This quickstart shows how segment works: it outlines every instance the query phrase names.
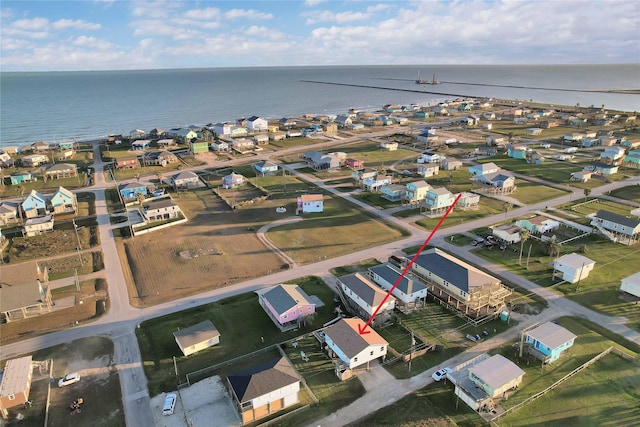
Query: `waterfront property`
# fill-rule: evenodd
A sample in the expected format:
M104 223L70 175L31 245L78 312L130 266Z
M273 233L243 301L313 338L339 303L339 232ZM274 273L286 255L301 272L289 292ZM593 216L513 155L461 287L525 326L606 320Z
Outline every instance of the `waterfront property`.
M285 356L252 367L244 371L227 376L227 383L229 390L244 425L278 412L285 408L298 403L301 377Z
M185 357L192 354L220 343L220 333L209 319L188 327L177 331L173 333L176 342Z
M283 332L291 330L298 329L306 317L315 314L316 304L298 285L292 284L280 284L272 287L256 291L259 297L259 303L276 326Z
M78 174L76 165L68 163L59 163L48 166L45 172L46 179L57 179L74 177Z
M527 352L545 363L551 363L555 361L574 344L576 335L569 331L563 327L552 322L547 322L525 332L525 341Z

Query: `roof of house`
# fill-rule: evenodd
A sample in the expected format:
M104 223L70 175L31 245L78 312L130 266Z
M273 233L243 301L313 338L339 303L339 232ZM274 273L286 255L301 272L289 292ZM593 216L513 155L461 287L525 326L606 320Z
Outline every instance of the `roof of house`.
M417 180L419 181L415 181L408 183L407 182L407 186L411 185L415 187L417 189L423 188L430 189L431 187L431 185L425 181L423 180Z
M497 354L473 366L469 371L474 375L480 379L486 384L493 389L496 389L504 385L525 374L525 372L512 362L500 354Z
M0 397L11 396L23 392L28 389L32 368L32 356L25 356L20 358L8 360L5 366L3 374L0 381Z
M268 160L266 160L256 163L256 167L259 167L263 169L266 168L274 168L272 167L278 168L278 164L272 161Z
M344 354L350 359L356 356L371 345L388 345L388 342L383 338L372 328L368 328L369 334L359 334L359 327L364 327L365 322L358 318L352 318L348 319L344 318L325 329L325 335L329 337L337 347L341 349Z
M0 311L5 312L40 303L42 296L40 292L40 286L36 283L32 282L18 285L11 285L0 281Z
M372 307L378 306L386 296L387 292L384 291L379 287L373 283L361 273L354 273L342 276L338 278L338 280Z
M622 279L622 281L623 281L630 284L640 284L640 272L636 272L638 273L633 274Z
M143 205L144 210L153 210L165 208L170 207L177 206L177 204L173 202L173 200L169 198L165 198L167 199L154 200L148 203Z
M24 227L30 227L35 225L49 223L50 221L53 225L53 216L51 215L46 215L46 216L27 219L24 223Z
M605 220L629 227L633 228L637 227L640 223L640 219L631 218L618 214L604 210L600 210L596 213L596 217Z
M24 205L26 201L32 199L37 202L39 202L42 204L46 204L46 198L40 193L34 189L32 189L28 196L25 199L22 204Z
M49 165L51 166L47 167L47 172L51 172L71 170L76 170L77 168L78 167L74 164L64 163L56 163L58 164Z
M53 193L52 199L56 197L59 194L63 195L67 198L72 199L74 198L74 194L69 190L61 186L59 186L59 187L54 194Z
M487 284L500 282L497 278L493 277L462 261L436 248L425 251L416 258L415 264L424 268L446 281L457 287L463 291L468 292L477 287L481 287Z
M0 213L5 213L3 212L11 213L15 213L17 210L18 204L17 202L3 201L1 202L0 203Z
M286 313L289 310L299 305L315 305L310 298L298 285L292 284L278 284L262 294L263 299L267 300L268 302L279 315Z
M401 275L402 274L391 265L387 263L371 267L368 269L382 278L393 286ZM427 287L419 281L411 279L413 278L405 274L400 280L395 288L408 295L424 290Z
M536 215L536 216L526 219L529 223L537 225L541 225L546 221L550 220L550 219L544 216L540 215Z
M556 263L561 263L569 266L575 268L580 268L585 265L595 264L596 262L586 257L576 253L569 253L557 258Z
M240 402L243 403L251 400L300 381L300 377L294 368L284 356L261 364L239 373L228 376L228 380L235 394Z
M122 184L119 186L119 190L132 189L145 188L146 190L146 184L140 183L136 183L133 182L129 183Z
M495 163L491 162L488 163L480 164L470 167L470 169L485 171L489 170L500 169Z
M299 195L301 202L305 202L323 201L323 195L321 194L304 194L300 196Z
M175 332L173 334L175 338L183 348L189 347L219 336L221 335L210 320L206 320L189 327Z
M577 336L563 327L551 322L547 322L525 333L533 339L542 343L549 348L554 349L576 338Z
M197 174L191 171L186 171L175 174L171 177L173 181L179 180L199 178Z
M447 188L443 187L438 187L440 188L433 188L429 190L428 189L429 193L435 194L439 196L448 195L453 195Z

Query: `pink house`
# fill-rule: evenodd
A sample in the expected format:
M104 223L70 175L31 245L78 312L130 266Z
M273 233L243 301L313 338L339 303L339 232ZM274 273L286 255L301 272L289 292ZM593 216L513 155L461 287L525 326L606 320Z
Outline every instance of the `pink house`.
M345 165L350 168L355 170L356 169L364 167L364 163L363 161L351 158L347 158L345 162Z
M260 304L271 319L283 332L296 329L304 322L304 318L315 313L316 304L298 285L292 284L280 284L273 287L257 291Z

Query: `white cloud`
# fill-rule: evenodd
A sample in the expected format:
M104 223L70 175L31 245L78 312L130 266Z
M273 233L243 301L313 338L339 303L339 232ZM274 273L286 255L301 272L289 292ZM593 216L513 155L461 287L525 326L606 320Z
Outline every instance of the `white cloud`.
M224 13L224 19L238 19L261 20L268 20L273 18L273 15L269 13L266 13L254 10L232 9Z
M176 10L180 8L181 4L177 2L161 1L147 1L143 2L138 2L132 3L134 7L131 14L136 17L142 17L148 19L153 19L166 18L172 16Z
M87 36L79 36L72 41L73 46L78 46L86 48L91 48L100 50L104 51L105 50L111 49L115 46L113 44L107 41L93 37Z
M304 3L305 6L309 6L312 7L318 5L327 1L328 0L305 0Z
M222 15L221 10L217 8L205 8L203 9L192 9L187 11L182 15L186 18L201 20L206 19L210 20L211 19L219 19Z
M22 19L14 21L10 26L11 28L28 31L32 31L45 30L49 28L49 20L45 18L33 18L31 19Z
M74 29L93 30L97 30L103 27L100 24L92 23L82 20L61 19L56 21L52 24L52 28L58 30L63 30L72 28Z

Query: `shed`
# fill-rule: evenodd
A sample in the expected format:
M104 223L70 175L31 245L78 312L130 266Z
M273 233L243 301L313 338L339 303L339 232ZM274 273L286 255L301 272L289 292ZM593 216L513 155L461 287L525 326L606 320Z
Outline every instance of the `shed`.
M199 351L213 346L219 344L220 340L220 334L213 324L210 320L206 320L191 326L173 333L176 342L185 356L188 356Z

